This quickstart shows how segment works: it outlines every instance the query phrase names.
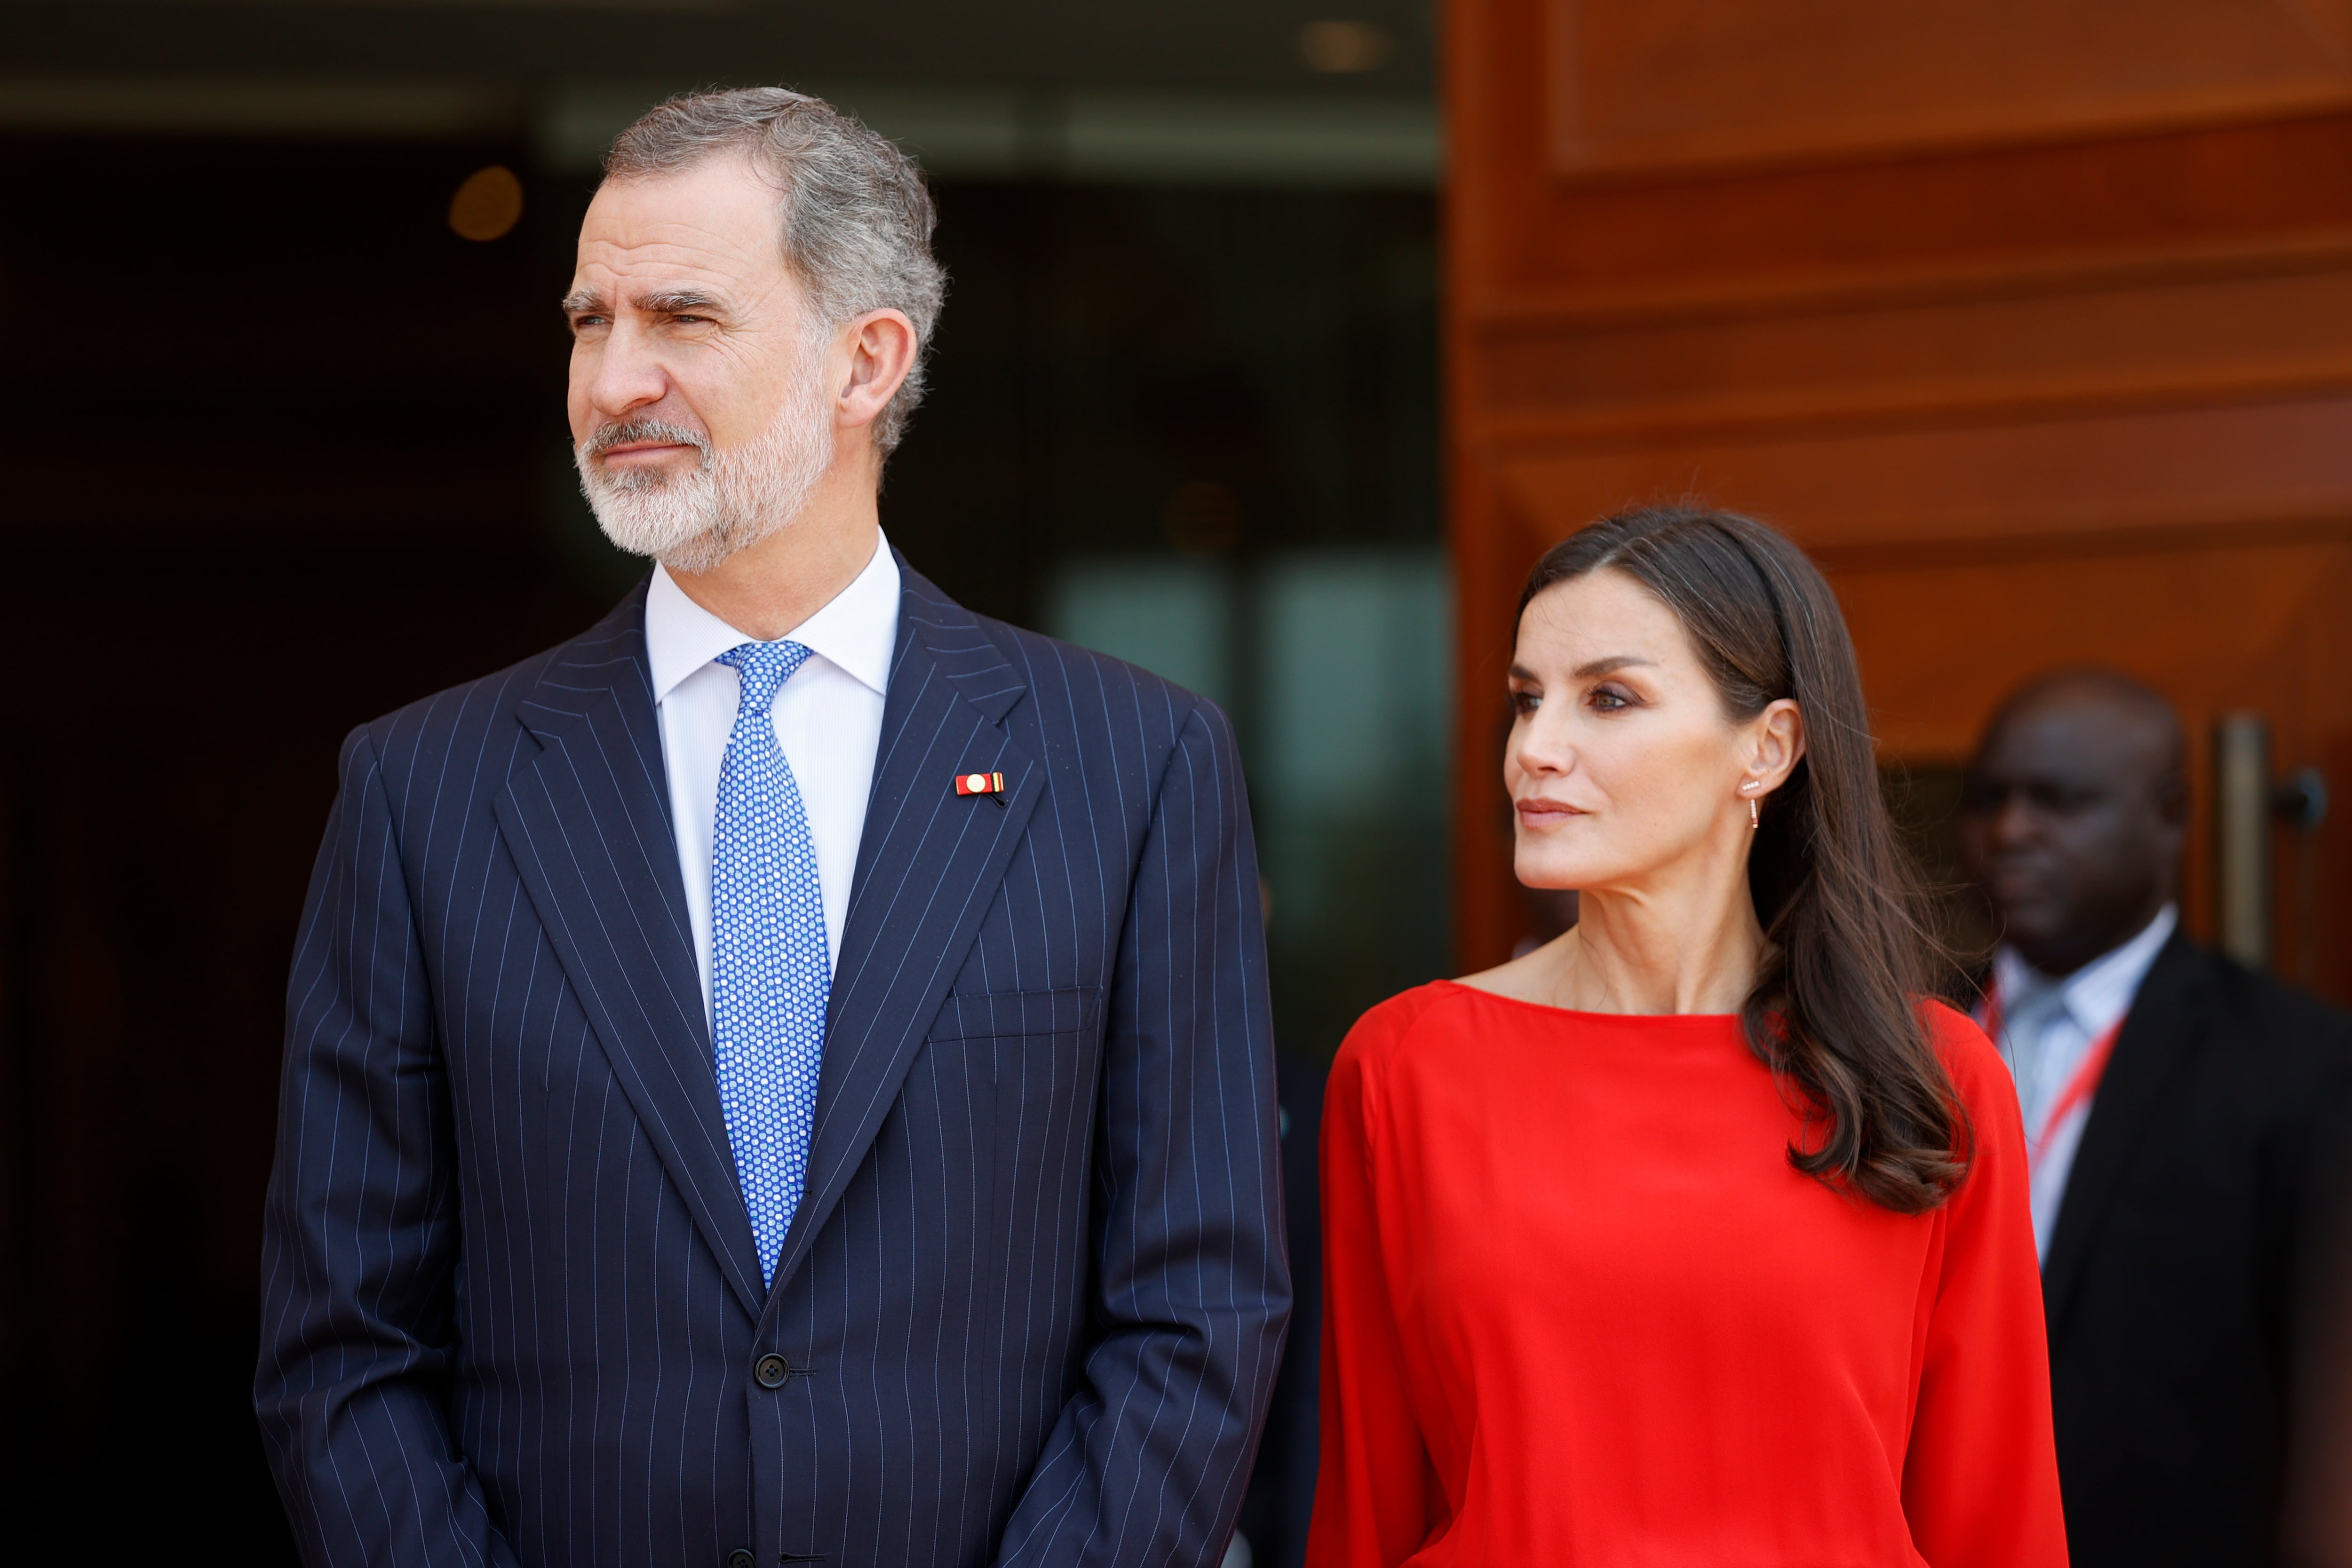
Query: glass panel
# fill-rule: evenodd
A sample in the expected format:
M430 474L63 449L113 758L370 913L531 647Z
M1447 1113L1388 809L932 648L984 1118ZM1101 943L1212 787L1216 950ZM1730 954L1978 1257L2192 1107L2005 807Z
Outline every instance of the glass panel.
M1270 943L1276 968L1276 1005L1286 1047L1327 1058L1357 1014L1386 996L1444 972L1447 961L1447 741L1451 692L1449 581L1435 549L1328 549L1278 558L1266 569L1259 593L1258 709L1248 751L1258 802L1261 856L1271 895Z
M1211 697L1235 717L1242 740L1269 905L1275 1003L1283 1047L1327 1060L1355 1017L1381 998L1444 972L1447 957L1447 852L1450 591L1444 558L1434 547L1339 547L1276 554L1245 567L1152 556L1067 560L1046 594L1053 634L1134 663Z
M1130 556L1066 560L1056 571L1048 592L1046 628L1051 634L1147 669L1232 710L1235 702L1233 676L1234 591L1230 572L1213 562Z

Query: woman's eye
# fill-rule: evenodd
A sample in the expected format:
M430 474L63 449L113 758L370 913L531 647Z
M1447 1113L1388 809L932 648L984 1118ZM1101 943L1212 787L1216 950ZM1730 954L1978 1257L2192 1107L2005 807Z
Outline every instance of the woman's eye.
M1513 712L1519 716L1525 716L1536 711L1541 702L1539 694L1524 689L1511 692L1509 699Z
M1630 706L1626 698L1615 692L1604 689L1593 691L1590 699L1591 706L1601 711L1615 711Z

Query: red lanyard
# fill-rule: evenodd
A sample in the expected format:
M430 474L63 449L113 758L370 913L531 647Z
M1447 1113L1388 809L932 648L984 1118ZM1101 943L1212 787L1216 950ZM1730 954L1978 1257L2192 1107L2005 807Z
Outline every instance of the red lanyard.
M2098 1088L2125 1020L2120 1018L2095 1040L2046 1115L2038 1134L2028 1136L2029 1175L2037 1174L2051 1137L2074 1111L2091 1099ZM1997 987L1987 987L1982 1026L1998 1049L2003 1018Z

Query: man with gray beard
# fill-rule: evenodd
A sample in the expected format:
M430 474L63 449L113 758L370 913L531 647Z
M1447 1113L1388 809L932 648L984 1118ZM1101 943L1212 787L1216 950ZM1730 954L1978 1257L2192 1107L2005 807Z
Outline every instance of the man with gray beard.
M306 1562L399 1564L1213 1564L1225 1548L1275 1375L1287 1309L1258 880L1232 730L1212 705L1136 669L967 612L915 572L879 533L878 479L915 407L943 289L921 176L894 146L812 98L765 89L673 99L623 133L581 230L569 407L583 485L607 535L656 565L611 616L572 643L354 731L294 959L278 1155L268 1204L258 1413Z

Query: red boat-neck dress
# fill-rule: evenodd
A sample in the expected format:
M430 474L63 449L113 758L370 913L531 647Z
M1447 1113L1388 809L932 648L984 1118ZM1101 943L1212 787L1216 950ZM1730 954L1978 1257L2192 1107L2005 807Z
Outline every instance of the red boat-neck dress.
M1322 1568L2063 1568L2066 1552L2052 1435L2042 1309L2017 1099L1993 1047L1958 1013L1930 1006L1930 1030L1973 1129L1969 1176L1955 1196L1928 1215L1901 1216L1793 1171L1785 1152L1801 1125L1729 1016L1633 1016L1569 1012L1441 981L1396 997L1365 1015L1342 1046L1327 1088L1322 1153L1326 1261L1321 1461L1308 1563Z

